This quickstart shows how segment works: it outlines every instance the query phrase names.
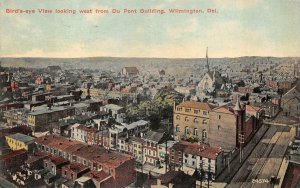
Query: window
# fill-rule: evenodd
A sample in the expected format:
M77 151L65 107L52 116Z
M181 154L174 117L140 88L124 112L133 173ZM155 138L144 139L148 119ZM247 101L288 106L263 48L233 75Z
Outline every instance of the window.
M194 114L198 114L199 112L199 110L194 110Z
M206 116L208 113L207 111L203 111L202 114Z
M174 156L172 154L171 159L174 160Z
M207 133L205 129L203 129L202 132L202 137L203 139L207 138Z
M195 117L194 122L194 123L198 123L199 122L197 117L196 119Z
M218 126L218 130L220 130L221 126L219 124Z
M45 164L46 169L48 166L47 161Z
M188 117L185 117L185 121L189 121Z
M206 125L207 124L207 120L205 119L203 119L202 124Z
M178 114L176 117L177 120L180 120L180 116Z
M208 159L208 162L211 163L211 159Z
M187 163L187 159L185 159L185 163Z
M198 136L198 129L196 128L194 128L194 136Z
M180 132L180 126L178 125L176 125L176 132Z
M183 108L179 107L178 106L177 111L182 111L182 109Z
M186 108L185 111L186 112L190 112L192 110L190 108Z
M189 134L189 127L185 127L185 134Z
M195 165L195 161L192 161L192 165L194 166Z
M65 177L67 175L67 171L65 169L64 173Z
M221 115L218 115L218 119L221 119Z

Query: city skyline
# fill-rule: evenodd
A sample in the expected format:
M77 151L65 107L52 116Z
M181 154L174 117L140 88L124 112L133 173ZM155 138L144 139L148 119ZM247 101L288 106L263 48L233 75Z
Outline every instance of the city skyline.
M4 0L2 4L0 22L3 26L0 30L1 39L0 44L0 57L52 57L65 58L88 57L146 57L169 58L204 58L207 45L209 49L209 56L218 58L227 57L258 56L289 57L297 57L300 53L300 37L297 32L300 28L300 14L297 10L298 1L289 1L285 2L278 0L271 2L267 0L263 1L257 0L249 2L219 1L221 0L207 1L191 0L187 1L171 0L163 1L153 0L149 1L125 0L110 1L106 0L101 2L80 0L75 2L66 0L40 1L29 0L20 2ZM104 10L119 9L163 9L167 11L171 9L201 9L205 11L209 8L217 9L218 14L133 14L87 14L83 15L77 14L68 14L64 15L54 14L15 14L5 13L6 9L66 9L70 10L89 9L100 9Z

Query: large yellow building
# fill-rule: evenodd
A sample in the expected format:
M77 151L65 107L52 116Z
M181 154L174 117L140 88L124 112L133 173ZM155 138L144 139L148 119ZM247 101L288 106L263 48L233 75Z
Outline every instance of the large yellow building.
M174 133L176 138L179 139L193 139L200 142L205 143L207 142L207 135L209 123L209 113L212 109L214 107L207 103L192 101L184 101L177 105L177 106L174 104L173 120L174 124Z
M34 144L34 138L30 136L25 135L20 133L18 133L4 137L6 138L6 141L11 150L15 151L16 150L24 149L28 151L32 151Z

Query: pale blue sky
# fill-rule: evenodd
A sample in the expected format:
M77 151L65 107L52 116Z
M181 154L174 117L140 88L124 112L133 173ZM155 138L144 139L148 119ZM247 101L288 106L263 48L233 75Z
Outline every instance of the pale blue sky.
M209 45L210 57L231 57L255 55L260 56L300 56L300 10L300 0L187 0L2 0L0 8L0 57L77 57L100 56L135 57L169 57L196 58L205 56L205 48ZM88 15L76 14L64 15L52 14L48 15L38 14L20 14L14 15L5 13L6 8L19 9L36 9L40 8L51 9L107 9L142 8L163 9L167 11L172 8L187 9L198 9L217 8L219 13L215 14L194 15L184 14L179 15L171 14L144 14L127 15L123 14L117 15L112 14L102 15L96 14Z

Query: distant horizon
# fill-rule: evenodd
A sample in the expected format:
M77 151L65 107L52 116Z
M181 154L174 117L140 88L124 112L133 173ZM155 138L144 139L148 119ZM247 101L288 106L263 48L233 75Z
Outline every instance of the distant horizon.
M1 27L0 32L0 57L22 57L73 58L102 57L179 58L204 58L207 46L209 50L208 56L218 58L228 58L256 56L285 57L298 57L300 53L300 15L298 1L266 0L237 1L231 0L226 1L216 0L168 0L164 1L158 0L145 1L135 0L110 0L94 1L78 0L74 1L66 0L46 0L42 1L30 0L23 1L11 0L4 0L1 7L2 10L11 9L22 9L27 10L47 8L53 10L67 8L72 10L89 9L100 9L104 10L121 9L163 9L167 11L171 9L186 9L190 10L199 9L203 10L214 9L218 13L192 14L119 14L99 14L95 13L89 14L13 14L2 11L0 18Z
M142 59L204 59L207 57L138 57L114 56L95 56L77 57L54 57L40 56L34 57L36 56L20 57L15 57L3 56L5 57L0 57L0 59L23 59L27 58L34 59L75 59L94 58L123 58ZM248 56L250 55L245 55L245 56L227 57L208 57L209 59L213 59L232 58L243 58L252 57L271 58L300 58L300 56L260 56L254 55Z

